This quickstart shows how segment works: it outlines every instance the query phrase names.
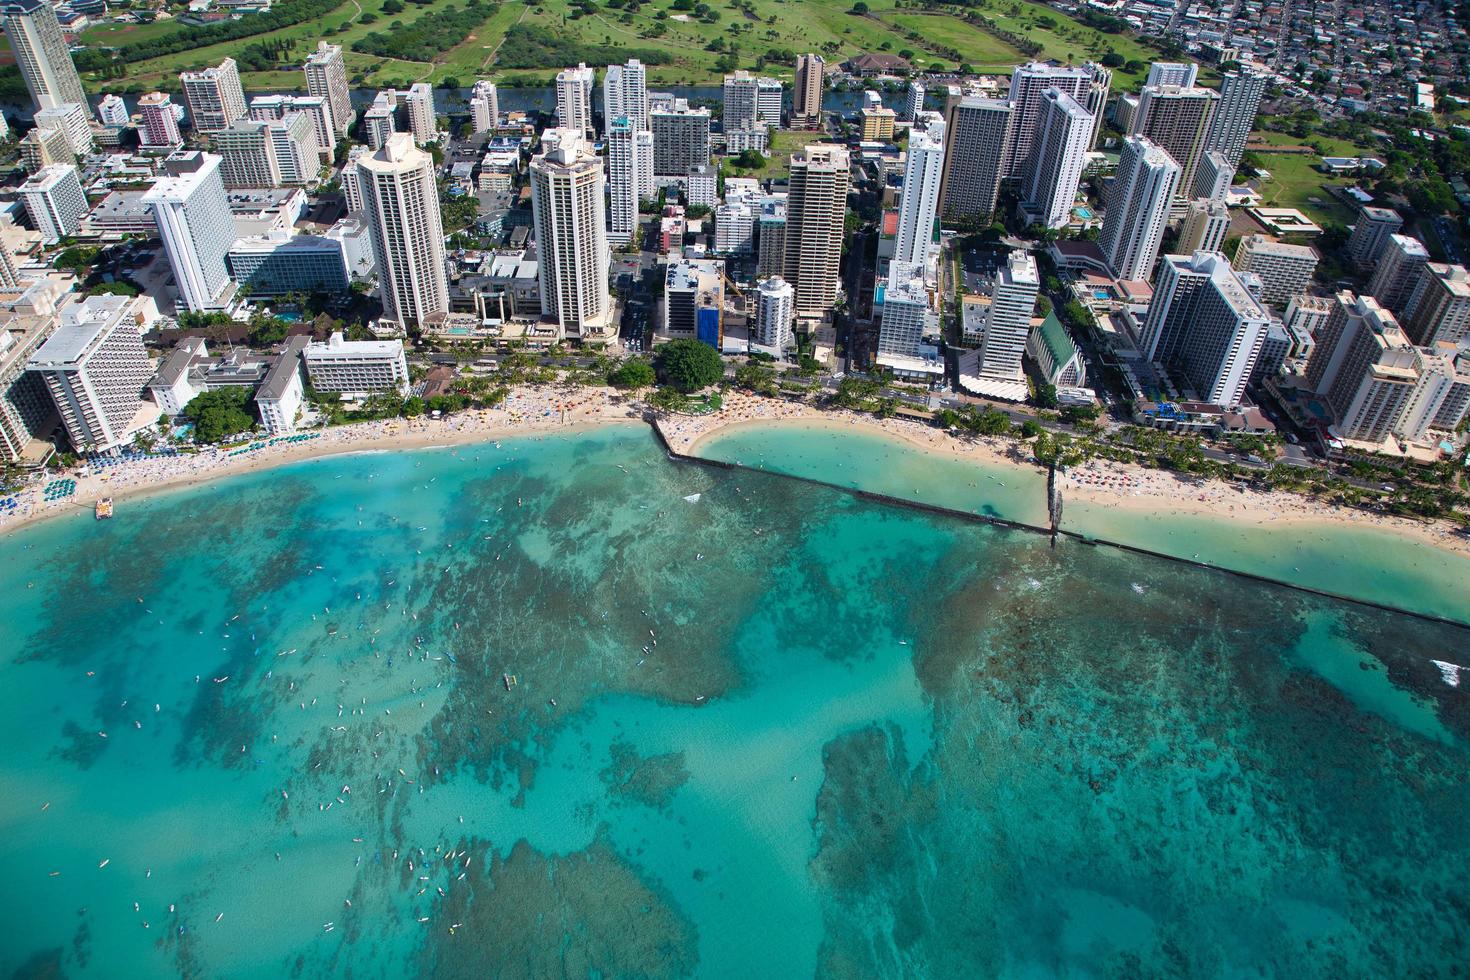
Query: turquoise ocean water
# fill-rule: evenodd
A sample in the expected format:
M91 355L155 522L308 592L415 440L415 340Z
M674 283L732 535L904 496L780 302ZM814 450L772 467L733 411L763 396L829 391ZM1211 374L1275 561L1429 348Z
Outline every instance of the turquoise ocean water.
M1468 662L1469 632L1099 547L1048 548L1041 537L878 504L777 476L670 462L644 429L624 428L447 450L335 457L121 504L113 522L66 517L0 539L0 909L0 976L891 977L1442 976L1461 968L1467 925L1470 701L1430 661ZM919 479L909 460L872 457L869 477ZM853 465L879 448L857 440L830 460ZM968 484L975 475L940 468L929 478Z
M1470 559L1382 529L1296 522L1258 526L1225 517L1187 514L1159 514L1066 499L1063 514L1063 528L1181 558L1203 560L1219 566L1417 612L1470 622ZM737 428L701 444L697 453L704 458L734 462L968 512L1046 526L1045 477L1039 470L985 464L975 460L937 457L897 438L870 431L850 431L825 422L783 422Z

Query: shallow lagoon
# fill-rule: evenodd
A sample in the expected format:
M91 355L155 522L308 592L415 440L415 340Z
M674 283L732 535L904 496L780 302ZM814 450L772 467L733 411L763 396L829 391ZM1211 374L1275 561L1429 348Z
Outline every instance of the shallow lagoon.
M626 427L490 446L321 460L123 504L114 522L61 518L0 540L0 782L0 900L8 918L0 974L90 976L584 976L1002 976L1438 975L1455 968L1466 937L1464 835L1454 831L1469 806L1466 689L1447 686L1432 659L1464 662L1468 633L1104 548L1048 548L1041 537L885 506L780 477L669 462L646 431Z
M1259 526L1230 517L1183 513L1161 514L1067 498L1062 527L1093 537L1291 583L1303 583L1327 592L1470 623L1470 557L1430 546L1389 530L1318 522L1293 522ZM892 436L869 431L845 431L827 423L778 422L743 426L701 442L696 453L704 458L733 462L841 486L859 488L951 509L1035 525L1047 525L1044 474L1033 468L990 465L981 461L937 455Z

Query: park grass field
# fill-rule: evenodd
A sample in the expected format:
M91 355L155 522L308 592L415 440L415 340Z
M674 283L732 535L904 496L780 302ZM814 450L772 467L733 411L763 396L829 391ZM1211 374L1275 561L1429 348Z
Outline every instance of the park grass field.
M1295 207L1323 226L1352 224L1356 211L1333 193L1356 184L1356 177L1329 175L1317 169L1322 156L1349 156L1382 155L1372 147L1359 146L1350 141L1314 132L1305 138L1286 133L1258 130L1251 134L1249 150L1272 175L1259 183L1264 203L1268 206ZM1292 153L1285 150L1305 146L1316 147L1312 153ZM1282 149L1273 153L1272 146Z
M728 158L722 163L726 177L742 177L762 179L789 177L789 164L791 156L810 144L822 142L824 138L822 133L806 130L783 130L772 132L765 163L761 168L749 171L737 169Z
M1258 152L1271 177L1260 182L1260 189L1265 206L1297 208L1322 226L1334 225L1345 226L1355 221L1355 212L1331 192L1354 185L1352 178L1328 176L1315 168L1320 158L1315 155Z
M572 0L546 0L534 5L506 0L474 35L429 63L378 57L351 51L352 43L373 32L391 32L395 23L406 26L442 5L409 4L398 14L384 15L381 0L347 0L318 20L243 39L177 53L130 65L127 79L93 83L95 89L135 91L177 87L177 73L214 64L254 42L291 41L291 58L302 60L320 38L343 45L354 85L381 86L455 79L466 85L483 76L511 84L545 85L559 68L511 69L497 66L496 58L507 31L516 24L541 27L574 41L608 48L597 66L627 59L618 49L657 49L668 54L669 63L649 67L650 82L657 85L716 84L723 73L718 65L722 52L708 49L717 38L739 49L739 66L756 69L756 59L767 52L821 52L831 64L861 52L913 52L916 68L950 71L967 62L978 71L1003 72L1026 58L1005 42L955 16L898 9L894 0L871 0L867 15L852 14L850 0L750 0L749 7L710 3L720 19L712 24L671 9L672 0L650 0L633 13L600 5L589 15L572 6ZM1104 35L1042 5L1019 0L1002 5L977 7L1001 27L1044 45L1041 57L1080 61L1114 51L1130 60L1148 60L1149 51L1132 38ZM98 25L83 34L84 43L123 44L190 29L186 26L167 22L144 25ZM299 72L245 72L245 85L254 90L300 86ZM965 56L951 61L905 36L912 31ZM760 70L790 80L794 65L771 61ZM1120 71L1114 86L1136 87L1138 79ZM376 18L373 24L362 23L364 13Z

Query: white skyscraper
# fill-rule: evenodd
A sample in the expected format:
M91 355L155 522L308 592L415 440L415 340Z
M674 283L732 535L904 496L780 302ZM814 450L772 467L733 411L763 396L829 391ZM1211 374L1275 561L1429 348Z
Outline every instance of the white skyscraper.
M981 339L977 371L981 377L1008 380L1023 379L1022 358L1031 329L1031 320L1040 286L1040 281L1034 258L1026 251L1018 249L1011 252L1006 265L997 275Z
M1261 301L1277 308L1284 308L1293 296L1304 293L1311 282L1320 257L1312 247L1281 242L1260 234L1244 236L1238 244L1232 263L1235 270L1251 273L1260 279L1262 288L1257 296Z
M410 87L405 99L410 131L415 142L422 146L437 140L438 136L432 86L426 83L416 83Z
M98 118L101 123L108 126L126 126L130 120L130 116L123 98L113 94L107 94L99 101L96 109Z
M1043 92L1033 162L1026 170L1024 180L1025 198L1039 213L1042 225L1050 230L1064 228L1069 222L1093 134L1093 118L1077 100L1060 89L1052 88Z
M1221 151L1210 150L1203 154L1198 165L1192 191L1192 198L1223 202L1227 201L1236 168ZM1190 190L1186 188L1181 188L1181 194Z
M230 297L230 281L224 258L236 237L233 219L220 170L220 156L195 151L177 154L165 161L166 176L159 179L144 195L143 202L151 206L177 286L181 309L194 312L223 309Z
M555 80L558 129L576 129L589 138L594 134L592 106L592 92L595 81L595 71L584 64L579 64L577 68L564 69L557 74Z
M605 126L610 128L616 119L626 118L634 132L649 129L649 107L646 80L646 69L636 58L623 65L609 65L604 78L604 103L603 107Z
M0 9L0 17L35 109L48 109L71 103L86 105L86 98L53 6L48 0L9 0Z
M1144 137L1126 137L1124 141L1116 176L1108 195L1108 206L1098 244L1114 274L1121 280L1147 280L1157 259L1159 246L1168 220L1170 203L1180 176L1179 166L1167 152Z
M1267 75L1251 72L1236 71L1226 73L1222 80L1220 96L1206 141L1205 150L1221 152L1233 167L1238 166L1254 123L1268 80Z
M1008 98L1013 108L1013 116L1002 161L1003 176L1018 177L1025 175L1030 167L1041 124L1044 93L1054 88L1081 102L1093 82L1088 72L1081 67L1049 65L1038 61L1014 67Z
M355 120L355 113L351 103L349 82L341 45L332 45L324 40L318 42L317 49L309 55L304 66L308 94L325 99L333 129L337 136L345 136Z
M925 86L921 81L911 80L907 90L903 113L900 118L909 122L915 122L923 110L926 92Z
M1182 87L1190 87L1195 84L1197 77L1197 65L1190 63L1155 62L1151 64L1149 73L1145 81L1145 85L1176 85Z
M909 141L893 262L917 265L923 274L937 254L937 215L944 160L944 123L936 123L926 131L912 131Z
M94 139L91 128L91 122L85 104L67 103L56 107L39 110L34 113L34 119L37 129L58 131L64 134L69 148L77 157L84 157L94 151Z
M691 108L686 99L675 99L672 106L650 110L650 128L654 138L654 175L685 178L693 168L710 164L710 111L705 107Z
M30 358L26 370L40 374L66 428L68 440L80 452L105 451L125 442L132 434L132 423L143 407L142 392L155 371L140 336L133 297L94 296L61 311L61 326Z
M620 246L631 241L636 232L642 188L652 186L652 133L633 130L631 120L621 117L610 122L607 138L607 161L609 200L608 242Z
M1399 234L1392 234L1379 259L1367 291L1383 307L1398 315L1404 311L1410 296L1429 260L1427 249L1418 240Z
M1391 434L1410 439L1421 439L1438 406L1445 400L1454 381L1435 369L1433 352L1416 348L1394 317L1371 298L1345 291L1338 293L1326 324L1317 333L1317 343L1307 367L1307 383L1332 410L1335 433L1344 439L1380 443Z
M895 357L915 357L925 332L933 332L937 325L925 283L923 268L915 264L895 262L890 264L888 278L882 288L881 318L878 347L880 359Z
M634 131L633 138L635 161L635 173L638 179L638 200L649 200L655 197L655 165L656 155L654 134L649 130Z
M314 182L318 178L320 157L315 122L306 113L290 112L280 119L238 121L216 135L215 144L221 157L221 175L227 187L258 187L303 186Z
M1113 72L1099 63L1087 62L1082 66L1090 78L1090 82L1082 97L1078 100L1093 118L1093 126L1089 149L1095 147L1109 96Z
M210 134L220 132L247 115L247 105L235 60L226 57L219 66L196 72L182 72L180 78L194 129L198 133Z
M777 275L760 280L757 288L755 316L755 340L759 345L781 351L792 345L793 335L792 327L794 320L794 291L791 285Z
M1144 356L1178 371L1203 402L1230 407L1239 406L1273 318L1221 253L1203 253L1165 256L1141 336Z
M1419 346L1430 347L1440 343L1461 344L1470 334L1470 274L1464 266L1429 262L1422 268L1417 282L1404 302L1403 329Z
M385 318L401 324L428 324L440 321L450 312L443 230L434 162L429 153L415 146L409 133L394 133L377 152L357 158L358 184L371 232Z
M1366 205L1361 209L1353 226L1353 230L1344 246L1345 253L1360 268L1371 268L1388 245L1391 236L1403 228L1403 218L1391 209Z
M485 80L479 80L474 83L469 102L473 126L473 131L476 135L492 130L498 125L499 113L498 93L495 83Z
M768 77L762 77L757 80L757 122L765 124L774 129L781 125L784 94L783 86L779 79Z
M29 177L19 189L19 195L42 237L43 244L53 244L64 238L74 235L80 228L82 219L88 212L89 206L79 180L76 167L68 164L55 164L43 168Z
M162 149L172 151L182 143L175 108L168 93L154 92L140 98L138 104L140 119L139 131L141 144L144 149Z
M543 152L533 158L530 167L533 215L540 262L539 267L542 314L556 320L565 336L598 343L609 341L617 328L608 291L609 254L604 213L604 174L602 164L578 129L556 129L543 134Z
M389 136L396 132L396 94L389 90L379 92L370 106L364 113L360 133L365 139L369 147L375 150L382 148Z
M759 113L757 79L747 71L741 70L723 77L723 100L722 123L726 131L753 129L757 122Z

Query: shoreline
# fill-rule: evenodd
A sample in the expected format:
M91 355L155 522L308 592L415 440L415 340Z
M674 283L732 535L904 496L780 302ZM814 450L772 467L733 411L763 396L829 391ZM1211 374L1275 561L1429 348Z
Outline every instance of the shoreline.
M327 456L443 448L532 434L580 431L595 427L641 422L643 415L612 388L515 388L502 405L433 420L426 417L368 422L309 432L317 437L234 456L214 448L192 455L128 461L77 479L76 493L58 501L42 501L42 481L16 494L23 508L0 516L0 535L91 506L103 496L122 501ZM1470 541L1442 522L1431 524L1332 506L1287 492L1250 490L1218 480L1201 480L1131 464L1095 460L1058 476L1065 503L1168 517L1211 518L1241 527L1291 526L1316 529L1351 528L1383 530L1459 556L1470 556ZM797 423L836 432L858 430L894 439L919 451L1043 478L1043 470L1022 457L1017 441L995 437L957 437L923 423L899 418L882 419L847 410L828 410L732 391L719 411L703 416L662 416L654 424L670 450L696 458L712 439L758 426ZM1087 535L1064 517L1062 529Z
M1257 491L1215 479L1199 479L1131 464L1097 460L1058 475L1064 504L1077 503L1089 508L1114 509L1172 517L1212 518L1237 526L1267 529L1269 525L1314 529L1354 528L1391 532L1457 556L1470 557L1470 541L1444 522L1426 523L1326 504L1286 491ZM838 430L855 428L893 438L919 450L977 463L1045 476L1040 468L1017 457L1015 440L981 437L957 438L925 424L897 418L884 419L849 411L818 410L798 403L763 404L767 400L733 394L726 405L733 403L735 418L719 418L732 413L728 408L710 416L662 418L658 424L673 451L696 457L711 440L747 428L793 422ZM1061 529L1086 534L1065 518L1065 506ZM751 403L766 409L752 414Z
M641 423L642 414L625 403L615 403L613 389L579 389L567 395L539 389L515 389L501 406L461 413L436 420L425 417L365 422L297 434L319 434L305 441L270 446L251 453L232 456L216 448L196 454L128 461L84 477L55 473L50 479L76 479L76 492L58 501L41 500L45 480L13 495L24 502L23 509L0 515L0 536L70 513L92 509L97 500L108 496L118 503L310 460L334 456L445 448L537 434L583 431L604 426ZM259 437L254 442L269 442L271 437Z

